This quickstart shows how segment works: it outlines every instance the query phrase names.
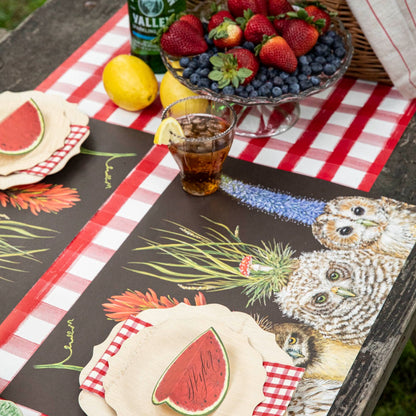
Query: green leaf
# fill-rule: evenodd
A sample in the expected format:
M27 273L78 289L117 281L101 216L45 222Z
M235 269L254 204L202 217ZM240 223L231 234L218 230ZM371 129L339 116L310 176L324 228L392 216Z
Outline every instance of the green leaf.
M223 78L224 74L220 71L216 70L214 70L209 73L208 78L214 81L219 81Z
M226 54L220 53L217 54L212 56L210 59L211 64L215 67L222 67L224 63L224 55Z
M218 82L218 86L221 90L222 89L226 86L230 84L230 79L228 78L224 78L222 79Z

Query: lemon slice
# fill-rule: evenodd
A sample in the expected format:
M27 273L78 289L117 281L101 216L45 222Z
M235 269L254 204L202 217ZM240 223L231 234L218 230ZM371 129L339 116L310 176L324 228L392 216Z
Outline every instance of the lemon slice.
M169 145L171 141L176 142L183 140L184 133L181 126L177 120L173 117L169 117L164 119L158 128L155 134L154 139L154 143L160 145Z

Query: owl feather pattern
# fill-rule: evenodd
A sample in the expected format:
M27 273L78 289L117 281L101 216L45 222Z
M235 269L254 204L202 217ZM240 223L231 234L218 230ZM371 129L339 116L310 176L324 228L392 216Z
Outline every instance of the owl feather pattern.
M311 326L325 337L354 345L361 345L365 339L393 284L403 265L403 260L396 257L372 253L365 250L324 250L306 253L302 253L299 258L299 264L282 290L276 294L276 300L283 313L289 317L297 319Z

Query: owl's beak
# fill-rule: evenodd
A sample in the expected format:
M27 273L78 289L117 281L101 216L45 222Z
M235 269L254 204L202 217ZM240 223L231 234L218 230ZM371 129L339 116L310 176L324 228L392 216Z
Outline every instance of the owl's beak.
M356 294L349 290L341 287L335 287L331 288L331 291L336 294L345 298L354 297L356 297Z
M300 358L304 358L304 355L297 350L293 349L287 349L287 351L286 351L289 355L290 356L294 359Z
M366 219L359 219L355 221L365 227L370 227L379 226L380 224L374 221Z

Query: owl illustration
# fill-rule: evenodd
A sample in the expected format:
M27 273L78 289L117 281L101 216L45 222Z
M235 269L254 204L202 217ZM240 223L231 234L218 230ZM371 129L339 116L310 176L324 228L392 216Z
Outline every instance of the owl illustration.
M344 380L358 353L360 348L359 346L345 344L339 341L325 338L318 331L314 330L311 326L297 323L285 323L281 324L274 324L272 330L275 334L276 343L293 358L294 365L305 368L304 378L311 378L331 379L340 381Z
M416 206L384 197L377 199L355 196L342 196L325 202L311 198L299 197L264 188L258 185L251 185L223 175L221 181L221 190L245 205L278 218L292 221L312 227L313 234L317 240L327 248L342 250L364 248L379 253L406 258L416 241Z
M287 409L287 416L326 416L336 397L342 384L342 382L334 380L328 380L308 378L304 378L300 380Z
M301 322L310 325L325 337L348 344L361 345L366 337L391 288L392 284L399 273L405 260L395 257L378 254L365 250L324 250L300 254L298 264L288 280L287 285L282 287L281 291L275 294L277 303L284 314Z
M315 238L328 248L345 250L346 249L366 248L378 253L396 256L402 258L407 257L416 241L416 207L408 204L383 197L379 199L374 199L363 197L340 197L330 201L325 205L324 213L318 216L312 226L312 231Z

